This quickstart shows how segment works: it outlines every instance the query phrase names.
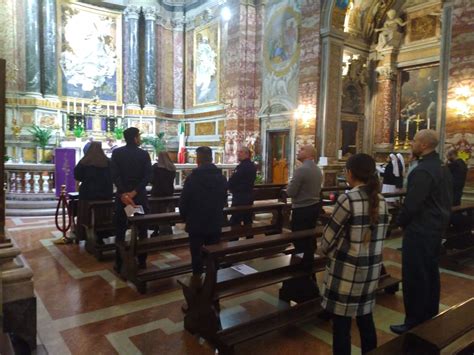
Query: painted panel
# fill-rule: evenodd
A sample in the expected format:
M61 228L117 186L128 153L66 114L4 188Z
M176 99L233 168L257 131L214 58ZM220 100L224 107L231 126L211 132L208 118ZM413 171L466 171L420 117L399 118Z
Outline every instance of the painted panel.
M196 136L205 135L215 135L216 125L215 127L215 122L204 122L200 123L196 123L195 126L195 134Z
M219 102L219 73L220 69L219 65L220 61L219 55L220 51L220 29L219 22L214 22L196 29L194 33L194 101L194 106L213 104Z
M60 59L59 72L60 92L62 96L85 98L93 99L97 94L102 101L114 101L120 104L122 100L122 66L121 62L122 54L121 44L122 40L122 18L121 13L78 3L72 3L64 1L61 5L59 13L60 33Z

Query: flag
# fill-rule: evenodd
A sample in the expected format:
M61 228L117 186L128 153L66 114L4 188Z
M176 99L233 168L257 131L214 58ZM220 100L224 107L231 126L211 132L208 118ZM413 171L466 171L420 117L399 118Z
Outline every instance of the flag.
M179 141L178 159L178 163L183 164L185 163L185 151L186 153L185 144L185 127L184 123L180 123L178 127Z

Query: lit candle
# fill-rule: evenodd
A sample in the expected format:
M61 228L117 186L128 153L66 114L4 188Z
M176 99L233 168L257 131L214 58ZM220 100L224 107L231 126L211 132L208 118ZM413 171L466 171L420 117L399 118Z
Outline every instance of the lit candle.
M70 101L68 97L67 99L67 112L69 115L70 111Z
M85 109L85 104L84 100L82 100L81 105L81 113L84 117Z
M77 114L76 99L77 98L74 98L73 105L73 110L74 114Z
M427 118L427 129L430 129L430 118Z
M107 104L107 115L109 118L110 114L110 107L108 103Z
M125 106L123 103L122 108L122 120L125 116Z
M114 106L114 117L117 117L117 103L115 103Z

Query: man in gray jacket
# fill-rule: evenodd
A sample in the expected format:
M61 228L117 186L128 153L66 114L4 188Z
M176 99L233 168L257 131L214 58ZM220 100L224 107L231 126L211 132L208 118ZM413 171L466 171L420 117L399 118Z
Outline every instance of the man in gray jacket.
M321 209L320 195L322 179L322 172L315 162L316 150L312 145L304 145L300 149L297 155L297 159L302 162L302 166L295 170L287 189L287 194L292 200L292 210L291 227L292 231L297 231L315 228L318 216ZM293 300L299 302L313 298L319 295L318 287L314 278L312 279L303 278L284 282L282 289L280 291L280 298ZM308 244L304 242L295 243L295 247L298 253L304 252L305 257L304 262L311 264L314 258L315 242Z

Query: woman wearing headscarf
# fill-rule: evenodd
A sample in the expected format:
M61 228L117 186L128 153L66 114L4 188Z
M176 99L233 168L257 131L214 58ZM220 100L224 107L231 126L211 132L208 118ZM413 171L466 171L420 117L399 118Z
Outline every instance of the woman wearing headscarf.
M163 151L158 153L157 162L152 166L153 172L151 196L155 197L165 197L172 196L174 192L174 182L176 174L176 169L167 152ZM171 226L160 225L159 228L155 229L153 236L160 234L167 234L172 233ZM161 210L156 212L167 212L170 210L170 206L166 206Z
M82 225L84 223L88 223L89 214L88 201L95 200L111 200L113 196L113 186L111 174L110 160L106 156L101 146L101 142L92 141L84 157L78 163L74 169L74 178L81 183L79 187L79 197L77 223L77 236L79 240L85 239L85 231ZM103 243L102 238L96 242Z

